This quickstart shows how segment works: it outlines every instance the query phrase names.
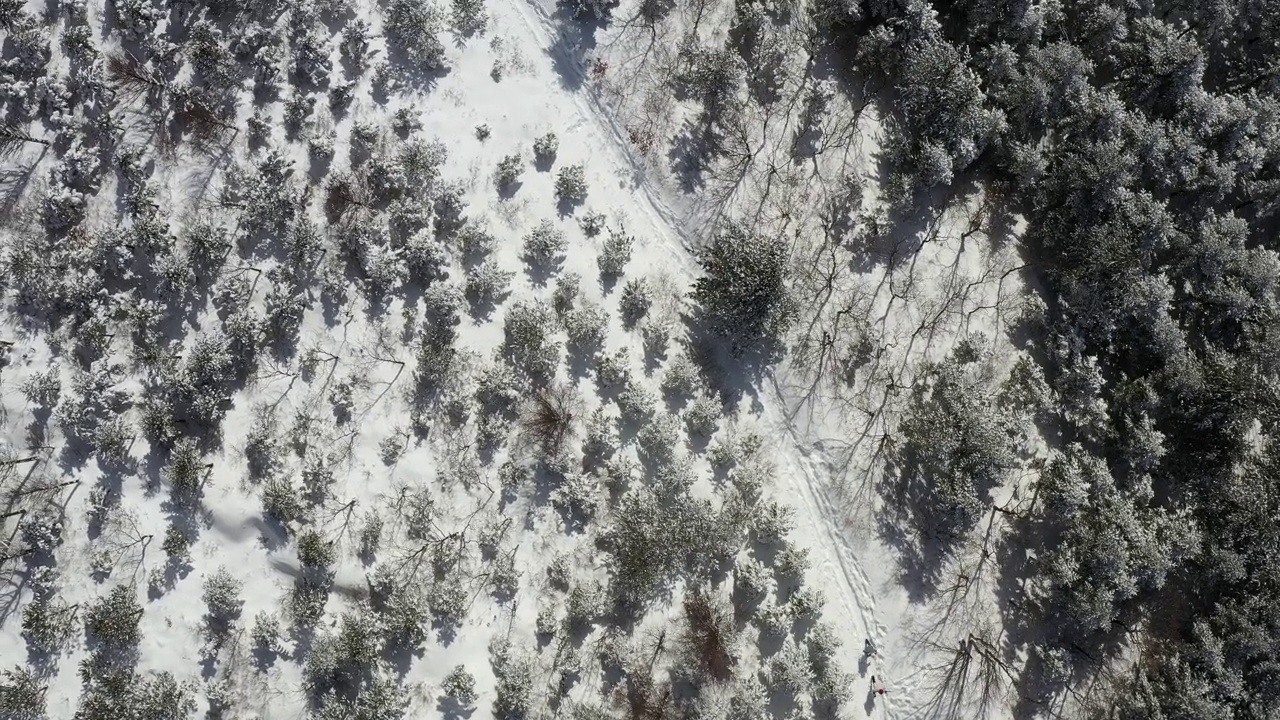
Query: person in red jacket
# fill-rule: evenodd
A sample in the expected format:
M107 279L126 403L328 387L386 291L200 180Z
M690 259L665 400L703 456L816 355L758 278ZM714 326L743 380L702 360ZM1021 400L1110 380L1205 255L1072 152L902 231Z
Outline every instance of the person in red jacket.
M877 682L876 676L871 676L871 681L874 689L877 694L883 695L887 692L882 683Z

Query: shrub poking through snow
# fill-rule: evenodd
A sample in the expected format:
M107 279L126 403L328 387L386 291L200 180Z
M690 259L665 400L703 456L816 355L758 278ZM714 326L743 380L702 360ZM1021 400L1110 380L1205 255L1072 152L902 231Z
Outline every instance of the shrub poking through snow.
M402 135L406 135L422 128L419 109L411 105L406 105L396 110L393 116L391 124L393 130Z
M448 263L448 254L443 244L431 230L423 228L409 236L400 255L413 280L424 285L445 276Z
M294 42L294 53L291 65L292 73L307 85L313 87L321 85L330 75L332 68L329 58L330 54L325 36L313 28L297 37Z
M758 505L751 521L752 532L758 542L768 545L778 545L784 542L787 536L795 526L795 513L792 507L773 501Z
M457 250L463 263L469 265L476 262L482 261L490 255L497 245L497 240L493 234L487 230L482 222L474 220L467 220L454 235L453 243Z
M336 632L320 636L306 662L303 675L304 681L320 709L319 717L398 717L402 715L406 699L396 682L384 676L381 660L384 645L374 612L364 611L344 614Z
M452 23L455 30L464 37L483 33L489 23L489 17L485 4L485 0L452 0Z
M753 623L760 629L762 633L768 636L781 639L792 629L795 619L789 606L785 604L778 605L766 603L756 613L753 618Z
M557 620L554 607L550 605L546 605L539 610L535 620L535 630L538 635L548 639L554 637L557 632L559 624Z
M441 684L441 690L444 695L457 703L460 709L467 709L473 707L478 697L475 679L466 669L464 665L457 665L446 676Z
M563 591L568 589L572 580L573 566L570 557L566 554L558 554L549 564L546 570L547 579L551 586L557 590Z
M674 462L680 442L679 420L672 414L660 413L637 434L637 440L643 459L657 467L665 467Z
M545 270L552 270L558 267L568 247L567 239L564 232L560 230L549 220L543 220L536 227L524 236L522 249L524 260L532 266Z
M167 529L161 547L169 559L170 564L177 566L189 562L190 558L189 554L191 538L187 531L175 524L171 524Z
M170 672L164 671L142 675L125 668L100 666L90 661L83 666L85 687L76 716L77 720L95 720L102 718L188 718L193 716L198 706L194 696L194 683L179 683Z
M285 105L284 116L284 125L290 133L296 135L306 125L312 114L316 101L313 96L300 92L296 92Z
M555 183L555 193L559 202L569 205L575 206L585 202L588 191L585 174L585 169L582 163L563 167L558 171Z
M721 417L721 407L719 402L707 396L702 396L695 400L685 412L684 419L686 426L691 435L704 438L709 437L715 433Z
M533 151L536 162L541 166L549 167L555 160L558 152L559 144L558 137L552 132L550 132L536 139L533 145Z
M596 408L587 422L583 447L584 462L590 467L597 465L611 458L617 450L618 440L616 425L613 419L601 408Z
M524 169L524 162L518 154L506 155L498 164L494 176L495 184L499 190L505 192L511 190L519 181Z
M191 508L196 506L201 495L205 474L212 466L204 463L197 445L192 438L184 438L177 442L172 450L163 475L170 487L170 499L174 506L180 508Z
M37 650L48 653L55 653L64 648L72 638L78 634L76 608L57 597L57 589L50 578L51 572L41 572L42 576L37 580L34 595L31 602L24 608L22 615L22 636Z
M535 382L546 383L552 378L560 362L561 345L550 337L555 331L555 318L551 308L544 304L535 302L521 302L510 308L504 319L504 333L503 354L513 369L526 375Z
M381 516L375 513L369 513L359 534L359 552L361 556L370 557L377 553L381 545L384 521Z
M784 641L781 649L770 663L768 672L770 685L775 692L780 692L792 697L808 691L813 683L814 675L804 648L788 637Z
M563 322L568 338L568 345L571 350L587 355L594 354L604 343L609 317L608 313L596 303L585 303L565 313Z
M495 662L494 670L496 678L495 698L493 704L493 715L498 720L526 720L533 711L533 674L534 668L532 662L525 658L505 658L500 664Z
M439 37L443 24L442 14L430 0L390 0L387 5L386 16L386 28L395 45L410 59L426 70L435 70L444 66L445 47Z
M486 308L497 304L503 300L509 292L510 284L515 275L513 271L507 271L489 261L485 261L467 271L466 292L467 298L475 308Z
M33 404L45 409L52 409L57 403L61 390L61 382L56 368L52 368L46 371L34 373L22 384L21 389L25 398Z
M772 586L770 574L767 568L755 558L746 557L737 561L734 568L733 589L734 602L739 608L751 610L766 597Z
M333 543L324 539L319 532L312 530L307 530L298 537L296 549L298 559L305 571L318 571L323 572L336 560L336 553Z
M600 613L600 586L594 581L589 581L574 584L570 590L566 599L564 625L571 635L578 636L585 633Z
M813 672L813 686L812 693L815 703L823 703L829 705L838 705L844 702L851 696L850 687L853 678L849 674L842 672L836 662L836 657L842 644L838 635L830 625L818 621L805 637L809 664Z
M604 485L609 492L615 495L620 495L629 489L635 477L635 463L626 455L615 457L608 461L602 471Z
M574 309L581 292L581 276L576 273L570 272L558 277L552 296L552 303L554 311L562 318L566 316L568 312Z
M741 536L719 521L708 502L690 496L685 492L640 487L628 491L621 499L608 527L602 532L601 545L610 556L612 577L611 589L615 602L634 609L640 607L672 578L673 573L693 562L706 562L720 555L725 548L738 545Z
M233 627L240 614L243 603L240 594L243 584L233 576L225 567L221 567L214 573L206 578L203 585L203 599L208 609L205 620L207 637L216 645L220 645L228 638Z
M603 353L596 358L595 371L596 384L603 390L609 390L625 387L629 383L631 363L629 353L625 347L610 353Z
M620 229L610 231L608 238L604 241L602 249L597 261L598 268L602 277L615 278L622 275L626 266L630 261L634 242L633 237Z
M369 121L356 120L352 125L350 142L353 150L367 154L371 152L376 146L379 136L378 126Z
M733 638L734 630L731 617L718 602L702 589L696 588L686 592L683 604L685 620L681 642L682 648L691 663L696 665L705 676L713 682L722 683L732 678L735 661L733 650Z
M587 213L580 218L579 223L581 229L587 237L593 238L599 235L599 233L605 229L606 216L602 213L595 211Z
M126 584L121 584L90 606L85 616L86 633L98 643L98 650L110 657L129 653L133 651L141 640L139 625L144 609L139 605L134 587Z
M619 311L625 325L630 329L646 316L652 304L652 292L648 281L643 278L633 278L625 284L619 298Z
M655 410L655 399L653 395L644 384L631 379L627 381L623 391L615 398L622 418L626 422L639 425L648 422Z
M682 401L694 395L700 384L699 368L686 355L680 354L671 359L664 370L660 386L662 391L671 401Z
M46 698L47 686L41 683L38 677L28 669L19 666L11 670L6 670L0 673L0 716L14 720L43 720L46 716Z
M780 582L784 580L792 584L801 582L809 566L808 549L791 544L788 544L781 552L777 553L774 562L775 571Z
M656 322L649 321L641 327L641 335L643 348L647 357L659 360L665 357L671 339L671 327L669 323L664 321Z
M340 49L341 55L357 69L363 69L368 55L369 41L371 37L370 26L366 20L356 17L345 25L341 33Z
M913 497L913 532L950 546L979 523L988 507L991 489L1000 485L1015 462L1009 421L1003 412L992 412L997 401L987 393L980 379L974 377L975 358L960 352L965 346L960 344L952 354L940 362L927 364L913 385L899 431L901 440L894 452L900 475L891 488L896 497Z
M820 590L807 586L803 586L793 592L787 603L793 615L797 618L803 620L814 620L820 616L826 601L825 596Z

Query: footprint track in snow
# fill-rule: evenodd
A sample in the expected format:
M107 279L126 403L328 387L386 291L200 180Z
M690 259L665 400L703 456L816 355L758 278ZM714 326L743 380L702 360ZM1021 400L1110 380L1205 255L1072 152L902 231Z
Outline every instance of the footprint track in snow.
M828 615L836 609L835 626L845 637L846 668L855 669L864 637L871 637L882 649L889 627L877 618L875 597L868 577L857 560L840 527L840 516L827 496L822 468L816 466L810 449L792 424L782 420L786 447L780 449L777 466L796 470L782 475L778 493L795 500L801 519L812 523L820 546L809 548L821 558L812 571L821 577L821 587L829 598ZM621 124L611 115L608 107L585 85L575 90L565 90L577 108L579 117L573 119L572 129L579 129L584 121L590 121L610 145L617 162L630 168L636 180L635 189L650 224L666 230L667 236L679 240L678 246L664 247L664 254L691 270L694 266L691 251L698 245L689 227L661 187L647 179L648 169L629 147ZM585 78L586 67L574 49L555 44L557 20L540 0L513 0L512 5L534 40L557 65L571 67ZM891 695L882 696L878 707L889 712L899 704ZM774 422L783 414L766 410L766 419ZM909 675L899 681L907 683Z
M783 430L776 460L780 472L777 492L795 506L799 520L809 526L810 552L814 556L813 579L829 599L824 616L844 638L844 668L857 671L864 638L869 636L884 654L890 627L881 619L871 581L857 557L841 520L842 516L829 497L829 472L820 449L811 446L779 409L784 406L775 383L762 420ZM617 166L630 170L642 217L669 241L655 243L655 248L691 274L697 270L692 255L698 244L694 231L696 223L687 222L665 189L648 178L650 170L627 143L625 129L587 84L575 89L562 89L574 104L577 116L570 119L572 132L580 132L588 124L604 138ZM542 0L512 0L510 6L523 22L532 42L540 46L555 65L572 68L581 79L587 76L587 68L574 49L556 45L558 19ZM913 717L912 695L919 681L919 671L898 674L893 659L878 655L859 684L877 671L888 679L889 694L875 698L872 717ZM857 716L857 692L848 709Z

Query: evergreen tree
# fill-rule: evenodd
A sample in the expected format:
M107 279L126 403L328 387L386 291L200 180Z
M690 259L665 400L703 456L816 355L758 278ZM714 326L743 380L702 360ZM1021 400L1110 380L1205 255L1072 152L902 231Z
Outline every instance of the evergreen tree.
M756 233L738 221L726 225L698 255L703 274L694 283L692 297L699 305L709 328L729 341L734 352L740 354L753 349L775 349L782 341L797 312L787 285L789 256L786 243L781 238L770 238Z

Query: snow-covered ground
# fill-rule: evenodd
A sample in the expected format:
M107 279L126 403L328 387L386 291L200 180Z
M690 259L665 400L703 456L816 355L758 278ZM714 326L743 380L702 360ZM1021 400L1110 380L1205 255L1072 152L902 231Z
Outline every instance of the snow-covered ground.
M567 564L575 586L609 578L608 555L599 551L600 523L574 529L527 485L511 503L501 503L498 473L506 459L522 459L518 422L492 462L478 463L470 438L476 418L455 427L441 406L414 417L406 394L415 383L415 343L402 340L420 320L423 300L399 295L382 311L368 312L355 289L333 315L311 290L293 359L260 361L245 389L234 392L219 447L202 460L211 463L187 568L164 580L168 561L160 546L173 512L160 454L135 432L125 460L111 468L61 432L64 416L55 409L43 442L32 442L31 427L49 416L17 391L36 374L58 367L64 405L77 375L67 332L51 334L16 312L6 311L1 334L12 343L4 372L4 440L13 458L36 455L13 482L77 481L47 494L65 514L57 562L57 597L84 617L88 607L118 585L133 585L143 608L138 671L165 672L194 685L200 713L219 692L228 698L225 718L291 718L306 715L306 652L369 594L369 578L382 565L403 573L422 551L399 509L416 488L430 488L440 536L496 533L495 545L521 573L519 591L505 602L488 593L492 560L472 551L453 578L465 595L466 613L455 637L435 630L411 653L392 662L411 699L407 717L439 717L442 682L455 665L463 665L477 678L476 718L490 716L496 682L490 659L494 638L509 638L516 653L534 657L539 712L560 668L559 645L540 649L535 630L540 609L563 607L566 594L550 587L546 569ZM469 384L497 371L491 356L503 345L503 320L520 302L551 301L558 277L581 275L580 305L596 303L609 315L603 353L627 350L630 373L657 398L658 415L670 414L659 385L681 350L688 290L698 271L693 255L706 219L698 193L683 193L659 164L635 151L621 109L591 76L594 57L609 59L609 73L625 72L624 44L611 48L601 34L598 55L565 46L559 11L543 0L494 0L487 32L447 48L449 67L427 90L399 89L385 105L374 102L366 72L349 113L331 126L336 140L331 176L345 168L352 123L368 119L382 124L400 107L414 107L422 137L442 140L449 154L440 175L462 183L467 217L487 226L498 241L491 262L512 273L511 294L486 317L463 309L458 343ZM882 257L843 279L884 349L873 371L838 389L801 362L785 362L752 386L720 422L714 440L679 442L697 478L693 493L716 496L707 448L756 433L769 469L767 495L795 508L794 543L810 552L806 583L826 596L822 618L844 642L836 658L853 687L841 717L918 718L927 716L937 654L913 640L923 609L904 590L893 550L874 529L875 494L862 488L883 464L875 446L900 411L886 385L909 386L913 364L946 351L959 333L978 331L1002 344L1003 316L1017 290L1007 272L1017 263L964 237L969 217L945 216L908 267L892 266ZM337 547L332 592L314 633L284 637L280 653L265 658L249 632L264 613L289 625L285 608L300 569L295 544L305 528ZM268 475L298 484L306 462L287 445L301 438L307 460L323 458L335 475L322 500L285 527L263 517L266 480L247 471L259 428L281 449ZM242 584L243 609L228 645L207 649L203 583L222 567ZM30 657L21 624L33 597L29 575L8 564L0 632L0 666L22 664ZM83 683L77 667L92 651L79 629L48 671L48 715L70 719L81 704ZM174 224L209 204L183 184L202 157L183 152L156 165L163 207ZM593 211L636 239L632 257L616 287L603 288L596 264L609 230L590 236L579 221ZM563 268L540 283L521 259L522 237L545 219L568 236ZM580 162L585 167L588 199L568 215L557 210L555 171ZM621 287L639 277L652 287L654 305L636 330L622 326ZM599 407L616 416L616 403L599 394L590 373L574 374L571 362L558 368L560 382L575 384L582 419ZM517 193L504 198L494 188L494 167L515 152L527 163ZM637 643L680 614L679 593L655 605L631 636ZM125 418L138 423L146 387L127 365L110 380L129 397ZM665 324L674 335L665 359L647 361L640 328ZM263 307L272 260L232 260L252 276L251 303ZM548 172L530 163L533 141L551 131L560 138L555 164ZM214 309L206 306L186 321L186 352L200 334L216 332ZM382 520L382 546L371 561L356 552L372 519ZM601 699L598 680L586 671L567 697L583 701ZM300 179L311 165L302 142L287 144ZM109 341L109 356L127 362L130 339L122 332ZM100 503L111 507L102 529L90 531L89 509ZM447 283L461 288L464 268L455 256ZM758 664L760 651L743 639L743 663ZM119 482L119 492L103 501L90 490ZM883 678L886 696L869 692L871 675ZM113 212L104 203L91 218L105 225ZM998 345L991 363L1007 364L1009 350ZM14 253L20 226L10 226L6 240ZM862 654L867 637L879 648L872 658ZM6 537L17 532L17 515L6 519ZM349 408L332 410L349 387ZM363 8L377 34L379 13ZM804 203L783 193L773 203ZM110 553L110 572L95 574ZM812 230L801 217L793 232ZM294 434L303 417L314 424Z

